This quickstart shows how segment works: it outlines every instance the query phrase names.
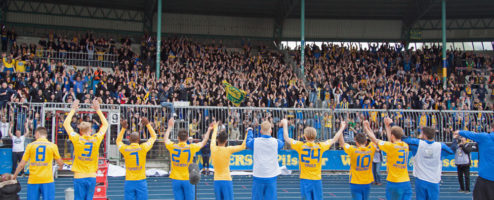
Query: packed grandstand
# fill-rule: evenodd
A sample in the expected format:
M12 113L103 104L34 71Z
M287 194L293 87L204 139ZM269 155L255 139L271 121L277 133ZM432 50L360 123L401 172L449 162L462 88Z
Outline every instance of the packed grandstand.
M104 104L158 105L162 102L189 102L193 106L233 106L226 96L222 81L226 81L247 93L247 97L239 106L244 107L279 108L322 108L328 110L358 109L407 110L492 110L494 75L491 69L494 65L494 57L490 54L456 50L447 50L448 86L445 90L440 76L441 64L441 47L435 45L406 49L402 43L369 43L368 49L356 43L327 43L307 45L305 49L306 60L304 77L299 76L300 71L292 65L299 65L300 55L299 46L289 49L279 50L261 42L241 41L239 47L227 47L219 40L197 40L183 36L169 37L162 41L160 68L162 76L156 80L156 42L155 37L144 35L139 42L129 38L118 39L97 37L91 33L70 36L50 32L36 44L17 41L17 34L14 29L5 28L2 35L6 35L3 45L1 82L0 97L3 114L7 112L5 122L13 122L12 127L22 130L29 127L21 125L28 121L31 126L42 117L38 111L32 109L23 117L15 117L13 113L23 113L27 103L72 103L76 98L87 104L96 97L101 97ZM231 139L242 140L239 132L249 125L258 124L264 119L279 121L282 114L261 112L235 112L227 116L220 110L210 110L209 118L207 111L190 114L180 114L179 119L186 119L192 136L200 138L198 131L206 129L209 121L214 118L223 121L234 134ZM491 120L485 115L444 118L438 115L427 113L409 115L395 112L390 114L404 126L407 134L413 133L417 125L431 125L450 133L455 127L471 127L482 131L488 127L480 125ZM319 137L328 138L336 131L334 126L344 115L333 116L330 112L299 112L291 113L290 133L300 136L304 126L314 126L323 133ZM157 128L166 123L165 115L153 111L131 110L126 113L133 130L147 131L138 125L139 116L148 115L156 124ZM370 119L376 129L380 128L374 124L382 121L388 114L372 112L365 112L349 117L356 122ZM85 66L75 66L79 60L88 60ZM447 133L444 141L452 140L451 134ZM140 44L138 49L130 47L133 43ZM52 116L44 116L51 125Z

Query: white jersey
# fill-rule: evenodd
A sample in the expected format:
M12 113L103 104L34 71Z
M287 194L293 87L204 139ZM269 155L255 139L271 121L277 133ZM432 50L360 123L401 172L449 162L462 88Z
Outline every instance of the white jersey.
M25 136L19 136L21 137L14 136L12 139L12 145L13 143L12 152L24 152L24 148L25 146L24 144L25 140Z
M261 137L259 138L255 138L254 140L253 161L254 159L253 168L253 176L261 178L270 178L278 176L281 172L278 161L278 141L274 138L265 138Z
M420 140L418 147L417 152L415 156L414 163L413 175L418 178L425 181L432 183L439 183L441 179L442 167L441 153L442 149L442 145L438 142L434 142L430 144L422 140Z

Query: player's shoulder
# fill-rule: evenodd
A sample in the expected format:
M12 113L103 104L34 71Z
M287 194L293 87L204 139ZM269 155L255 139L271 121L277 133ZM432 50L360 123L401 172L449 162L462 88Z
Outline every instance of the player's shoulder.
M303 144L303 142L296 140L292 140L290 144L293 145L299 145Z
M346 143L345 143L343 146L344 149L353 149L356 147L350 144Z
M379 139L377 143L379 146L392 145L393 143L386 141L380 140Z

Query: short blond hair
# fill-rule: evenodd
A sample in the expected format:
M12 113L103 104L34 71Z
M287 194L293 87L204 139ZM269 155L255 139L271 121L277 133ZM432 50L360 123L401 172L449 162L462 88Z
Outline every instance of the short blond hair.
M270 122L268 121L264 121L263 123L262 121L261 128L261 134L270 134L270 132L272 128L272 126Z
M396 139L401 140L404 135L404 132L402 128L398 126L393 126L391 129L391 133Z
M78 126L80 133L86 133L90 132L91 128L91 123L87 122L81 122Z
M311 141L315 140L317 136L317 132L315 128L311 127L306 127L304 130L304 135L306 138L306 139Z

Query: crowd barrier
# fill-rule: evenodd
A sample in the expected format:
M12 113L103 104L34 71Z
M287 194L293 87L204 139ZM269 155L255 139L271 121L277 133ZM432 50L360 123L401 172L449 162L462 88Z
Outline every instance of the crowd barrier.
M350 171L350 157L342 150L324 151L322 158L322 170L329 171ZM232 155L230 159L230 170L251 171L253 167L253 160L252 156L253 154L252 150L243 150ZM279 150L278 161L280 166L285 166L289 170L299 170L299 157L297 152L293 150ZM442 172L456 172L457 170L454 161L454 155L449 155L442 158ZM474 151L471 155L471 165L470 172L478 172L478 153ZM413 172L413 164L414 160L411 154L409 154L408 163L408 170ZM386 171L386 156L384 153L383 158L383 162L378 163L382 171ZM198 163L199 167L203 169L203 162L201 153L197 153ZM210 168L214 167L211 163Z
M84 66L92 66L96 67L96 66L112 68L118 64L118 54L112 54L104 52L100 52L94 51L94 53L78 52L66 52L51 50L36 50L36 54L35 58L39 61L39 59L49 60L54 60L57 62L62 62L67 65Z
M176 106L174 110L176 115L174 128L171 135L171 140L176 140L178 129L186 129L193 141L201 141L211 122L219 120L221 131L226 131L229 136L229 144L240 144L245 137L245 130L249 127L253 128L255 137L260 136L260 123L265 120L271 121L274 125L273 136L277 138L278 122L284 118L289 119L289 136L295 139L302 140L303 129L308 125L317 129L319 141L331 139L338 129L341 120L346 120L349 124L348 128L344 133L344 139L351 144L355 134L362 133L361 122L368 119L378 138L385 139L383 118L389 117L393 119L395 123L403 128L407 136L417 136L420 132L420 127L427 126L434 127L437 131L435 140L448 143L452 142L452 132L456 130L469 130L479 132L487 132L494 119L494 111L442 110L377 110L355 109L318 109L231 107L210 107ZM168 158L163 139L171 112L170 108L151 105L102 105L101 109L110 123L106 141L100 151L110 159L118 160L122 159L116 147L115 140L120 128L120 122L123 118L129 122L129 129L124 138L131 132L141 132L141 140L146 141L149 137L149 132L140 123L140 118L144 116L148 118L158 135L158 139L148 155L149 161L165 162ZM64 117L70 110L70 104L58 103L8 103L6 107L2 108L6 122L12 122L12 130L19 130L32 138L34 127L45 126L51 134L48 138L57 143L62 154L67 159L71 158L72 147L62 126ZM87 120L95 125L93 129L98 129L97 124L101 122L89 105L82 104L80 109L73 121Z

